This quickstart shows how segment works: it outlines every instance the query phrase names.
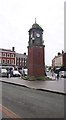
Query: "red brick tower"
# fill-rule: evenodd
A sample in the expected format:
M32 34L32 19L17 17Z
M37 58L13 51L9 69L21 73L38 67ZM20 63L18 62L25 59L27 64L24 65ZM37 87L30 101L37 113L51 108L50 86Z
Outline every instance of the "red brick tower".
M36 22L35 20L35 22L32 26L32 27L29 31L29 38L28 53L28 75L33 76L44 76L45 74L45 51L44 50L45 46L43 44L43 30Z

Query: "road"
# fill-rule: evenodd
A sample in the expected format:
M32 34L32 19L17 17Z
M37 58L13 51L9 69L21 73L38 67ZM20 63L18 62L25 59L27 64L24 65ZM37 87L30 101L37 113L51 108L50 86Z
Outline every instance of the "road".
M13 84L2 83L2 104L6 109L11 111L11 112L17 116L19 116L19 118L64 118L64 95L53 93L46 92L38 90L26 88L27 87L23 87L12 85Z

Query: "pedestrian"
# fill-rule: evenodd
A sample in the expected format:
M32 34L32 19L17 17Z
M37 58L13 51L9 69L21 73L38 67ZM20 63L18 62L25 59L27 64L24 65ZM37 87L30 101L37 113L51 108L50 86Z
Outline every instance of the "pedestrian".
M11 70L10 73L10 77L13 77L13 70Z
M53 76L53 70L52 72L52 78Z
M14 76L13 75L13 71L14 70L10 69L10 77Z
M22 76L26 75L25 74L24 68L22 68Z
M51 68L51 73L53 78L54 72Z
M7 68L7 78L9 78L9 70Z
M57 74L55 72L55 79L57 79Z
M23 76L25 76L25 72L23 68Z
M59 71L57 74L57 81L59 78Z
M11 74L10 69L7 69L7 78L10 78L11 76Z

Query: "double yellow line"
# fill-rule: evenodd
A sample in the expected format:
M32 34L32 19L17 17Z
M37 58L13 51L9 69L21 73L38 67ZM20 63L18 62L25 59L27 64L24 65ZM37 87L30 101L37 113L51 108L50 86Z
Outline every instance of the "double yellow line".
M8 118L12 118L10 119L14 120L17 119L15 120L20 120L20 117L15 114L14 112L2 105L0 105L0 112L4 113L7 117ZM22 118L21 120L23 120Z

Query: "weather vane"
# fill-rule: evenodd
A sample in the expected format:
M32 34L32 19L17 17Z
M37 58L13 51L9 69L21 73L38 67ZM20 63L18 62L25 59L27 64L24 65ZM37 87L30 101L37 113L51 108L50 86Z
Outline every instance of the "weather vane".
M35 19L35 24L36 22L36 17Z

